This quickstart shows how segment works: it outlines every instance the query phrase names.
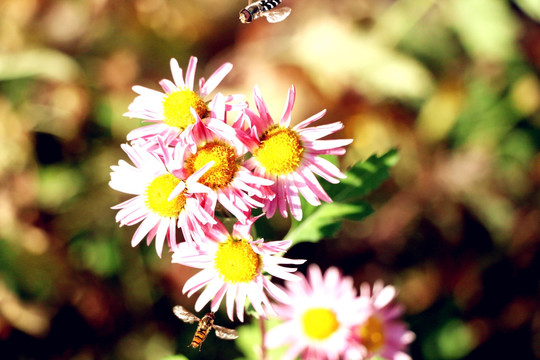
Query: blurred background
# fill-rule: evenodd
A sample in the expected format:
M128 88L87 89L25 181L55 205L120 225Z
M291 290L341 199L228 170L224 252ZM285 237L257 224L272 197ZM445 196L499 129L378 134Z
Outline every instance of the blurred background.
M346 222L337 238L295 245L288 257L303 257L324 267L337 265L358 284L380 278L400 289L399 300L407 307L405 319L418 337L409 350L414 359L532 359L540 357L540 310L538 306L540 263L540 155L540 2L533 0L283 0L293 11L283 23L269 24L263 18L247 26L238 22L238 11L248 4L243 0L1 0L0 5L0 355L1 359L158 359L183 352L190 359L231 359L243 357L234 344L209 337L201 352L186 349L196 327L178 321L170 310L177 302L191 307L194 300L181 297L181 285L193 272L170 263L170 253L159 259L152 247L130 248L134 227L118 229L110 207L128 198L108 188L110 166L126 158L120 149L127 133L141 122L121 116L135 96L130 87L137 84L157 89L159 79L170 78L169 59L174 56L185 69L190 55L199 57L197 77L207 77L225 61L233 62L235 68L218 89L224 93L244 93L251 99L253 86L258 83L274 118L280 116L288 88L294 83L298 96L292 119L300 121L326 107L326 122L343 121L346 128L336 136L355 139L340 164L343 168L397 146L401 155L390 180L368 198L377 211L363 222ZM233 326L220 312L217 323ZM289 224L281 222L283 235Z

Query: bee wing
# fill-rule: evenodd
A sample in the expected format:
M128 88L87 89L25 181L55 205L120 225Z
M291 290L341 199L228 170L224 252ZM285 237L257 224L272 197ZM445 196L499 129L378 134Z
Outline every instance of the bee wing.
M218 325L213 325L214 328L216 336L222 339L226 340L230 340L238 338L238 334L236 330L223 327Z
M200 319L196 316L187 310L183 307L179 305L177 305L173 307L173 311L176 316L180 319L187 323L192 323L200 321Z
M288 17L292 10L291 8L287 7L281 7L277 9L273 9L262 14L262 15L266 17L267 21L271 23L275 23L283 21L286 17Z

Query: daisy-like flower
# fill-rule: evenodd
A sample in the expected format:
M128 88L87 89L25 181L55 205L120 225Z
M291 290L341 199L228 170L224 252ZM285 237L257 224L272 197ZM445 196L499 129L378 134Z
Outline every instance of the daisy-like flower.
M194 126L189 144L178 143L176 146L183 149L177 149L177 153L182 155L181 161L184 166L187 176L194 174L209 162L213 160L214 164L198 181L209 188L215 193L217 201L226 209L232 213L240 222L245 222L250 215L250 209L263 206L262 202L255 200L255 197L261 199L272 195L268 187L273 184L273 181L263 177L256 176L243 165L244 157L249 149L239 140L243 133L243 129L236 129L226 123L224 119L226 109L218 104L224 104L223 98L219 93L214 101L215 108L221 108L222 112L214 108L213 115L222 119L211 118L208 125L199 119Z
M399 319L403 311L402 307L394 303L396 291L392 285L384 286L381 280L374 283L373 290L368 283L363 283L360 288L360 311L356 313L361 317L360 323L352 328L352 346L348 349L346 358L352 360L363 359L367 359L378 356L388 360L411 360L410 356L404 352L408 345L413 341L415 337L414 333L408 330L406 324Z
M308 269L307 277L299 282L286 282L286 292L291 299L290 305L276 305L276 311L280 319L285 321L272 329L266 334L265 340L268 347L273 348L285 345L289 347L282 359L295 359L299 356L303 359L338 359L343 355L349 344L351 321L351 315L358 309L356 293L352 278L342 276L337 268L331 267L323 275L317 265L311 264Z
M244 309L247 298L257 313L264 317L269 313L274 314L273 308L267 296L266 292L279 302L288 302L289 298L286 293L268 279L263 273L294 282L300 279L294 273L297 268L282 266L303 264L306 260L289 259L277 255L286 251L291 245L291 241L274 241L266 243L262 239L254 240L249 233L252 225L257 218L250 218L244 224L237 222L233 227L231 235L220 222L208 230L206 239L198 243L198 247L190 246L186 243L179 244L172 257L172 262L203 269L185 282L182 292L190 296L199 290L205 287L195 304L195 310L199 311L211 300L211 310L216 312L225 296L228 317L233 320L236 302L236 316L240 321L244 321Z
M121 226L126 225L130 226L141 223L131 239L132 246L137 246L145 236L149 245L155 237L156 253L161 256L165 238L171 250L177 247L176 234L177 226L181 228L185 240L190 242L205 236L205 228L215 223L212 209L202 206L198 196L208 195L212 190L196 181L211 167L212 162L186 178L182 177L175 168L175 162L169 151L159 142L161 151L159 155L138 144L130 146L125 143L121 146L135 166L129 164L125 161L121 160L118 165L111 166L112 171L109 186L118 191L134 195L134 197L113 207L119 210L116 216L116 220ZM169 195L176 189L177 193L173 198Z
M352 142L352 139L320 140L321 138L336 132L343 128L343 124L339 122L313 127L307 127L325 115L326 109L291 127L291 114L295 99L295 89L293 85L289 91L284 110L279 122L275 122L270 115L258 88L254 87L254 97L259 116L250 109L244 109L244 114L248 117L251 124L250 130L252 138L248 145L253 155L246 163L247 168L253 170L255 174L273 180L272 190L276 195L273 199L267 198L263 209L269 218L273 215L277 207L283 217L287 217L287 205L294 219L301 220L302 214L299 193L310 203L315 206L320 205L320 200L328 202L332 201L323 189L314 175L318 175L331 183L338 183L340 178L346 177L336 166L319 156L323 154L336 155L343 155L345 151L344 147Z
M132 90L139 94L129 106L128 111L124 115L129 117L143 119L154 124L136 129L130 132L127 137L128 142L140 138L147 139L156 136L166 137L179 134L181 138L189 134L191 128L196 120L192 112L197 114L199 118L204 119L210 111L208 105L204 100L219 84L232 69L232 64L226 63L219 67L206 82L204 78L199 79L199 91L195 92L194 85L197 57L191 57L187 68L185 81L183 77L183 72L175 58L171 59L170 66L174 82L164 79L159 81L164 93L141 86L134 86ZM244 108L243 104L233 105L228 102L239 100L241 96L237 95L229 95L226 99L228 110Z

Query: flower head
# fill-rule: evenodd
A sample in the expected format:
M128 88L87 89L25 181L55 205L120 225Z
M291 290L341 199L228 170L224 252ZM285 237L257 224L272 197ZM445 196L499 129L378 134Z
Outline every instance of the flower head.
M163 146L161 142L157 145L161 152L152 152L146 147L137 144L131 145L123 144L122 148L128 155L135 166L121 160L118 165L112 166L111 179L108 186L118 191L134 195L134 197L113 207L119 210L116 216L116 220L121 226L141 223L131 239L132 246L136 246L146 236L148 245L156 238L155 244L157 253L161 256L162 249L166 238L170 248L174 249L177 245L176 236L176 226L181 227L184 238L188 241L204 237L206 226L216 223L211 212L202 205L198 196L210 192L209 188L196 182L212 164L205 167L188 177L182 177L179 172L174 170L174 160L170 155L170 151ZM176 193L170 197L175 189Z
M338 183L340 178L346 177L336 166L319 156L324 154L335 155L343 155L345 151L344 147L353 141L349 139L329 140L321 140L321 138L336 132L343 128L343 124L339 122L313 127L307 126L323 117L326 111L324 110L301 122L295 126L291 128L291 115L296 93L293 85L288 94L283 114L278 122L274 121L270 115L258 88L254 87L254 96L259 115L248 108L243 110L251 125L250 130L251 140L248 145L253 155L246 163L246 167L253 170L255 174L273 180L272 190L277 196L265 199L264 211L270 218L278 208L283 217L287 217L287 206L295 219L301 220L302 214L299 193L311 204L315 206L320 205L320 200L328 202L332 201L320 185L314 174L318 175L332 183Z
M283 323L273 328L267 333L266 340L268 347L272 348L284 345L290 345L282 359L294 359L300 356L304 359L339 359L347 348L350 336L351 316L357 307L356 300L356 291L354 287L352 278L342 276L337 268L331 267L323 275L317 265L312 264L308 269L307 277L299 282L286 282L286 292L291 299L290 305L276 305L276 312Z
M222 111L211 111L214 117L205 123L199 119L194 125L189 144L177 143L176 148L176 153L181 154L181 160L187 177L198 171L209 162L213 160L214 164L198 181L212 190L218 202L241 222L245 222L250 215L250 209L264 206L258 199L273 196L268 187L274 182L269 179L255 175L244 166L244 158L248 150L241 140L243 133L243 129L237 127L243 125L235 123L232 127L224 121L224 106L221 106ZM214 101L215 108L224 103L223 98L219 93Z
M347 359L366 359L377 355L389 360L411 360L410 356L404 352L408 344L414 340L415 336L399 318L402 314L402 308L398 305L394 303L396 291L393 286L384 286L381 281L377 281L373 286L373 290L368 283L363 283L360 288L360 299L359 297L360 310L357 314L361 317L359 323L352 328L352 345L347 352Z
M206 82L204 78L199 79L199 92L194 91L194 81L197 61L197 57L191 57L187 69L185 79L183 77L183 72L175 58L171 59L170 66L174 82L167 79L159 81L164 93L141 86L134 86L133 89L138 95L130 105L125 116L143 119L154 124L136 129L130 132L127 137L128 142L140 138L148 139L158 135L164 137L175 135L182 137L188 135L196 121L194 114L202 119L206 118L210 110L205 98L212 92L232 69L232 64L226 63L219 67ZM228 103L240 98L237 95L226 96L228 109L236 108L236 106ZM238 105L240 109L244 105Z
M288 296L267 278L264 273L280 278L292 281L300 279L292 273L297 269L284 266L302 264L305 260L288 259L277 255L287 250L290 245L290 241L274 241L266 243L261 239L253 240L249 233L251 227L256 218L251 218L244 224L239 222L234 225L231 235L220 222L207 231L207 238L194 247L185 243L179 245L173 255L172 262L203 269L187 281L182 290L190 296L199 290L205 287L195 304L195 310L199 311L211 300L211 310L216 312L225 296L228 316L232 321L236 302L236 315L241 322L244 317L244 308L247 298L257 313L266 317L268 312L273 313L273 308L266 296L266 292L279 302L288 302Z

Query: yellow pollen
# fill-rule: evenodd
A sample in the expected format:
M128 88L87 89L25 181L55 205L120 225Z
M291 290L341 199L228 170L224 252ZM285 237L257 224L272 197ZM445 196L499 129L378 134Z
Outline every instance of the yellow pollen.
M304 332L307 336L315 340L323 340L327 338L338 329L339 323L335 314L332 310L325 308L311 308L304 313L302 317L302 321Z
M260 273L260 269L262 265L262 261L261 256L254 252L251 246L247 240L241 239L229 238L226 242L220 243L214 259L214 263L215 267L221 275L224 281L231 283L247 283L251 281Z
M364 324L359 327L358 332L362 343L367 349L371 353L373 353L380 349L384 343L385 339L384 335L384 331L382 323L376 316L370 316Z
M284 175L293 172L297 169L301 162L304 150L302 143L298 134L293 130L275 125L269 128L261 137L261 142L258 148L254 151L254 155L258 161L265 169L269 173L275 175Z
M195 123L195 119L191 113L190 108L194 109L200 118L204 118L208 112L208 108L205 102L194 92L188 89L175 91L169 94L163 99L164 122L171 127L176 127L183 130L190 125Z
M178 217L185 205L186 200L185 196L182 192L175 198L170 201L167 200L173 189L179 184L180 180L171 174L164 174L155 178L146 189L146 204L149 209L160 216L165 217Z
M207 143L203 146L198 148L197 153L187 159L185 167L190 175L194 173L200 169L210 161L215 161L214 165L202 176L199 182L215 190L225 187L230 184L233 180L238 168L236 151L230 146L220 142L215 141Z

